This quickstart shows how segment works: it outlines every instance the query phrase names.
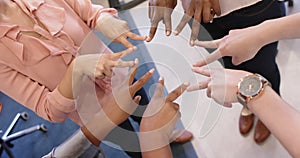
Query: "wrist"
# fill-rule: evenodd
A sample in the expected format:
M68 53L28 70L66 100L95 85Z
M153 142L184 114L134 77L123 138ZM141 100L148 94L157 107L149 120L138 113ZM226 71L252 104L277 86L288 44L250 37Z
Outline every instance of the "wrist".
M271 20L267 20L269 21L265 21L258 25L257 26L258 33L257 34L259 38L259 42L261 43L261 46L263 46L276 41L278 40L278 33L276 28L277 26L272 23L275 23Z
M260 96L252 99L253 100L249 101L248 106L249 109L255 113L255 111L258 111L260 107L261 109L261 107L266 105L263 105L267 102L265 101L273 98L271 96L270 98L270 93L274 92L271 87L272 86L266 86Z

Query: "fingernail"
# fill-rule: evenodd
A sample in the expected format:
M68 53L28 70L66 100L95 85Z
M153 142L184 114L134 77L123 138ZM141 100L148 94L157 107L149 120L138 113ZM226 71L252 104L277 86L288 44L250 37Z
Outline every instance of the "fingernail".
M138 64L139 62L138 58L135 58L134 64Z
M169 36L171 32L170 31L166 31L166 35Z
M154 73L155 69L153 68L149 70L149 73Z
M185 86L189 86L191 84L188 82L184 82L183 85Z
M137 96L137 100L140 101L141 100L141 96Z
M147 42L150 42L151 40L150 36L149 38L148 36L146 39Z
M161 75L159 78L159 81L162 81L164 79Z
M137 47L135 46L132 47L133 50L137 50Z
M232 107L232 104L230 103L224 103L224 106L227 107Z
M193 46L194 46L194 41L192 41L194 40L190 41L190 45Z
M175 37L176 36L180 33L176 30L174 32Z

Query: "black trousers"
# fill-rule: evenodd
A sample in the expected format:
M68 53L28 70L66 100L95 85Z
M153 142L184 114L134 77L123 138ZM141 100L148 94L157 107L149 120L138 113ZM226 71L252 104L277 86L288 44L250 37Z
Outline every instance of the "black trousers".
M266 20L271 19L277 18L281 17L285 15L285 9L284 2L280 2L276 0L264 0L248 7L243 8L233 12L225 16L218 18L214 19L213 23L203 23L198 36L198 40L205 40L218 39L228 35L229 31L233 29L237 29L249 27L260 23ZM231 63L231 57L226 57L222 58L222 63L225 68L236 69L248 71L254 73L259 73L271 82L273 89L280 95L280 75L276 60L278 41L273 43L269 44L260 49L256 56L252 59L241 64L236 66ZM209 50L207 51L211 52L214 50Z

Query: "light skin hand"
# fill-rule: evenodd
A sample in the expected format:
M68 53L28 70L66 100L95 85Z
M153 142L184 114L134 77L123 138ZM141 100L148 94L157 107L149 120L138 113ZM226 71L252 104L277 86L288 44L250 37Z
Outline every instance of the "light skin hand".
M124 45L125 47L130 48L134 47L132 43L128 41L128 37L129 38L133 40L143 41L146 40L147 37L145 36L141 36L132 32L129 28L128 23L125 21L116 17L113 15L109 14L105 14L103 13L97 21L97 24L96 29L99 31L106 37L113 42L118 42Z
M80 84L82 77L86 75L92 78L104 78L105 76L110 77L114 76L113 75L112 67L127 67L132 66L134 65L134 61L123 61L119 59L123 57L130 53L134 50L133 48L129 48L129 49L122 51L118 53L108 54L101 54L103 55L95 54L91 54L79 56L75 58L70 65L63 79L58 86L58 89L61 94L65 97L72 99L74 99L73 93L75 89L73 89L73 83L79 82L77 83Z
M148 15L149 18L151 22L151 27L149 32L149 36L146 41L149 42L153 39L157 30L158 25L161 20L162 20L165 25L166 35L168 36L170 35L172 31L171 20L171 15L173 11L177 4L177 0L149 0Z
M218 0L191 0L188 8L186 11L185 15L183 16L174 33L176 35L178 35L183 29L188 22L193 18L192 29L190 40L190 45L193 46L194 44L194 42L197 38L199 33L200 27L202 21L206 23L212 21L213 18L215 14L218 15L222 14L221 13L220 9L219 2Z
M144 132L155 131L160 129L164 129L159 132L154 132L151 134L162 135L156 137L167 137L172 131L175 127L176 123L180 117L179 104L174 102L186 89L190 84L187 82L179 86L164 98L162 97L164 84L164 79L161 77L158 82L158 84L153 96L144 114L140 127L140 132ZM141 152L144 158L153 157L173 157L170 149L169 142L166 142L165 146L158 148L153 148L153 150L145 151ZM141 149L143 150L143 145ZM141 140L144 140L142 137Z
M238 65L248 60L252 59L263 46L265 44L259 39L261 39L259 35L260 30L255 27L251 27L243 29L235 30L230 31L228 35L220 39L215 40L211 41L195 41L194 45L206 48L216 48L216 50L212 53L208 55L205 59L199 61L194 64L193 66L202 66L213 62L224 56L231 56L232 58L232 62L234 65Z
M145 74L139 79L136 82L132 83L138 67L138 63L135 63L135 66L131 70L127 79L119 85L113 86L112 93L109 97L109 100L103 104L101 104L101 110L94 115L83 127L82 129L84 133L87 137L93 144L97 146L102 139L115 127L121 123L131 115L134 111L136 109L141 98L140 96L137 96L132 99L134 95L139 89L143 87L146 82L150 79L155 69L152 69ZM98 123L100 119L102 122Z
M219 68L212 68L210 69L202 67L193 67L192 69L194 72L208 77L209 78L205 80L200 82L196 85L189 86L186 91L193 91L197 90L206 89L207 95L210 98L214 99L217 103L226 107L231 107L233 103L237 102L237 94L238 88L237 86L240 79L252 73L240 70L235 70Z

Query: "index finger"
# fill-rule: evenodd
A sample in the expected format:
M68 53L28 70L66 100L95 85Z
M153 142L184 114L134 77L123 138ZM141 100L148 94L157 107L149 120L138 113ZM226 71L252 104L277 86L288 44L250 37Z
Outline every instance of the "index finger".
M153 38L154 37L157 30L158 24L159 21L156 21L155 19L155 21L151 23L151 27L149 33L149 37L145 40L148 42L150 42Z
M158 81L158 82L157 86L153 95L153 98L157 98L162 97L164 85L164 78L162 77L160 77Z
M112 60L117 60L129 54L137 48L135 47L131 47L127 49L120 52L114 53L110 55L109 56L108 58Z
M189 85L189 82L186 82L182 84L175 89L170 93L167 95L166 100L167 101L173 102L175 100L180 96L181 96L182 93L186 90Z
M217 51L216 49L213 53L209 54L206 58L205 56L205 59L199 61L192 65L195 67L200 67L211 63L217 60L223 56L221 54L218 48Z
M117 38L116 41L120 42L122 44L126 47L129 48L134 47L133 44L132 44L123 36L121 36Z
M220 16L221 15L221 11L220 7L219 0L213 0L211 1L212 7L213 9L216 14L216 15Z

